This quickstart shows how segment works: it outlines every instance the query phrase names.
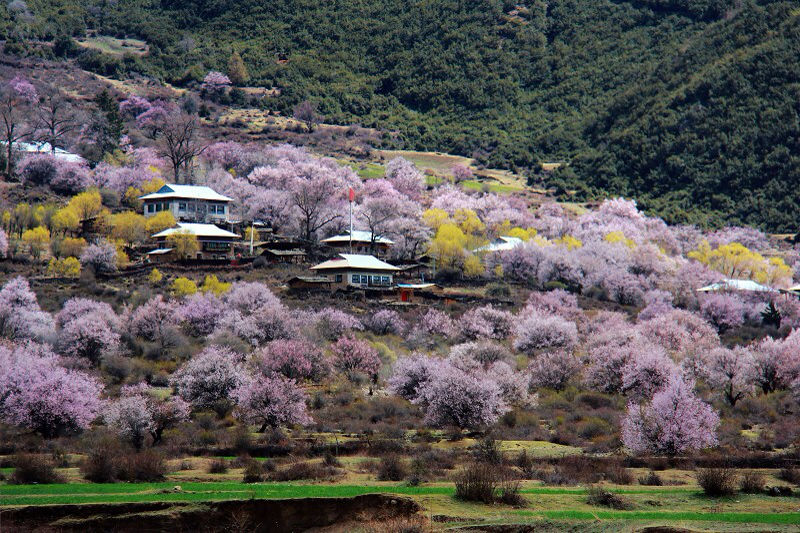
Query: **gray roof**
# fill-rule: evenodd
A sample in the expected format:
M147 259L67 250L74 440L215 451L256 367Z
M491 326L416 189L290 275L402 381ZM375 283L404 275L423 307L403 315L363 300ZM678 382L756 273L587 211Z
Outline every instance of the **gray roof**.
M224 202L231 202L233 199L218 193L209 187L205 186L189 185L167 184L157 191L140 197L143 200L153 200L175 198Z
M354 230L352 233L352 241L368 243L372 242L372 231ZM345 234L333 236L322 240L320 242L328 244L339 243L346 243L350 242L350 233L345 233ZM378 236L374 241L377 243L390 245L395 243L386 237Z
M175 233L182 232L188 232L198 237L219 238L233 238L240 239L239 235L220 228L213 224L187 223L180 222L176 227L167 229L153 235L154 238L166 237Z
M349 269L360 270L385 271L398 271L398 268L382 261L371 255L351 254L339 254L340 258L326 261L318 265L311 267L311 270Z

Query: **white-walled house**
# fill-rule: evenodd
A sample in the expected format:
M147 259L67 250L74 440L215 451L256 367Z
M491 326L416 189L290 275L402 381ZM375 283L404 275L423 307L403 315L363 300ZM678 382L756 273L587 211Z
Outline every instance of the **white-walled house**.
M230 205L233 199L223 195L206 186L166 184L157 191L140 197L143 202L143 213L145 217L151 217L162 211L170 211L176 220L190 222L226 222L230 213Z
M361 288L391 288L394 282L393 276L399 269L370 255L350 254L339 254L338 258L329 260L310 268L318 274L325 276L331 281L334 287L342 288L347 286Z

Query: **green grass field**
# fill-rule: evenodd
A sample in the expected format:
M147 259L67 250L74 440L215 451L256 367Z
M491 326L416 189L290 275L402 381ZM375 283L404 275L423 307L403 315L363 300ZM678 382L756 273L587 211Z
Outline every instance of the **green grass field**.
M149 502L193 502L247 499L269 499L334 497L343 498L372 493L387 493L409 496L419 501L428 512L474 519L511 522L547 519L584 521L589 520L678 522L724 522L734 524L800 524L797 499L792 497L770 498L762 496L740 495L734 498L710 499L702 496L696 488L680 487L619 487L612 490L628 500L634 508L629 511L618 511L590 506L585 502L587 489L578 487L553 487L527 486L521 491L529 503L528 508L518 509L461 502L454 498L454 487L448 483L413 487L394 483L359 485L263 483L247 484L236 482L193 482L181 483L163 482L159 483L132 483L98 484L80 483L49 485L0 485L1 506Z

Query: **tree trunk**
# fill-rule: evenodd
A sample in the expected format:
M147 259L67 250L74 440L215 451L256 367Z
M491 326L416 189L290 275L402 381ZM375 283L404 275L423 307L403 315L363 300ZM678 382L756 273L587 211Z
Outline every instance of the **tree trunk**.
M6 145L7 149L6 157L5 172L9 179L11 176L11 171L12 151L13 143L9 140Z

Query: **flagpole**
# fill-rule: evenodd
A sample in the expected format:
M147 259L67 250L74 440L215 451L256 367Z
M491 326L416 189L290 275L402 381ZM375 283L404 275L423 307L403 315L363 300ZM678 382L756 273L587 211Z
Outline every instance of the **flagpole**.
M349 200L350 229L349 234L349 251L351 255L353 252L352 245L353 223L353 202L354 192L351 187L348 192Z

